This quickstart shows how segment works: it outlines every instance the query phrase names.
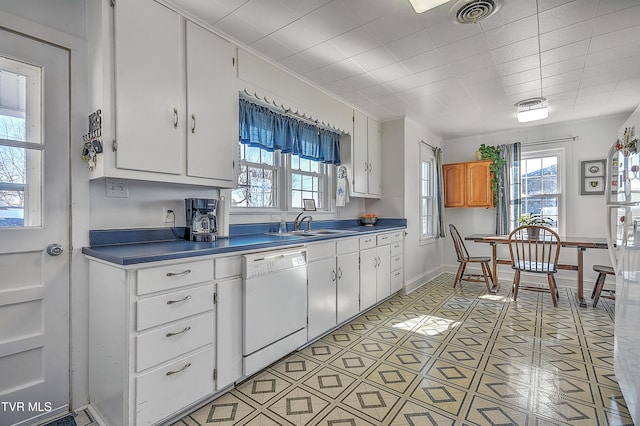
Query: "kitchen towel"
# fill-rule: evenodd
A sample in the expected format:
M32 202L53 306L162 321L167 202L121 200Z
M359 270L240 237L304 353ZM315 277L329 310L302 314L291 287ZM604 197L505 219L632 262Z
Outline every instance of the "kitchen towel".
M337 173L336 198L336 207L344 207L349 200L348 170L346 166L339 166Z

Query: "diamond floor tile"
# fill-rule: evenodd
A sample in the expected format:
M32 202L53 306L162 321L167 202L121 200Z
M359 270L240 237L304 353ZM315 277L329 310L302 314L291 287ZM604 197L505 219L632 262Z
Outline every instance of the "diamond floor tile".
M442 274L408 295L396 295L298 351L291 354L237 385L214 400L174 423L183 426L225 425L350 426L508 425L622 425L633 424L613 371L613 339L615 302L602 298L597 307L578 308L570 289L560 288L560 301L557 308L553 307L548 294L522 292L517 302L510 300L510 283L503 283L497 295L489 295L481 283L466 283L453 289L453 274Z

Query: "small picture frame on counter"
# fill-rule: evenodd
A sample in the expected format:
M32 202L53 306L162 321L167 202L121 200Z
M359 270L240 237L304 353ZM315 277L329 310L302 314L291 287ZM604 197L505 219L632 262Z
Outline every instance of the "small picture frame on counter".
M603 195L605 190L606 163L606 159L601 159L597 160L593 160L581 161L581 195Z
M314 199L303 199L303 210L306 211L316 211L316 204Z

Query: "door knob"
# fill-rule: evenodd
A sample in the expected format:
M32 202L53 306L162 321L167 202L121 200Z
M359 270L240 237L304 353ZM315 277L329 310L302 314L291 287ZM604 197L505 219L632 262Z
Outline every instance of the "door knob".
M60 255L63 251L63 247L59 244L55 243L51 243L53 244L48 245L46 250L49 255L52 256L56 256Z

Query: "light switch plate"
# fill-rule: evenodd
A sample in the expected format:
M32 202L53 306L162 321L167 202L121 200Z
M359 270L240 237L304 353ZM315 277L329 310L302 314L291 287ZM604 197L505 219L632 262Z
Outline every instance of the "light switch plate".
M108 178L105 179L106 193L106 198L129 198L128 181L124 179L118 179Z

